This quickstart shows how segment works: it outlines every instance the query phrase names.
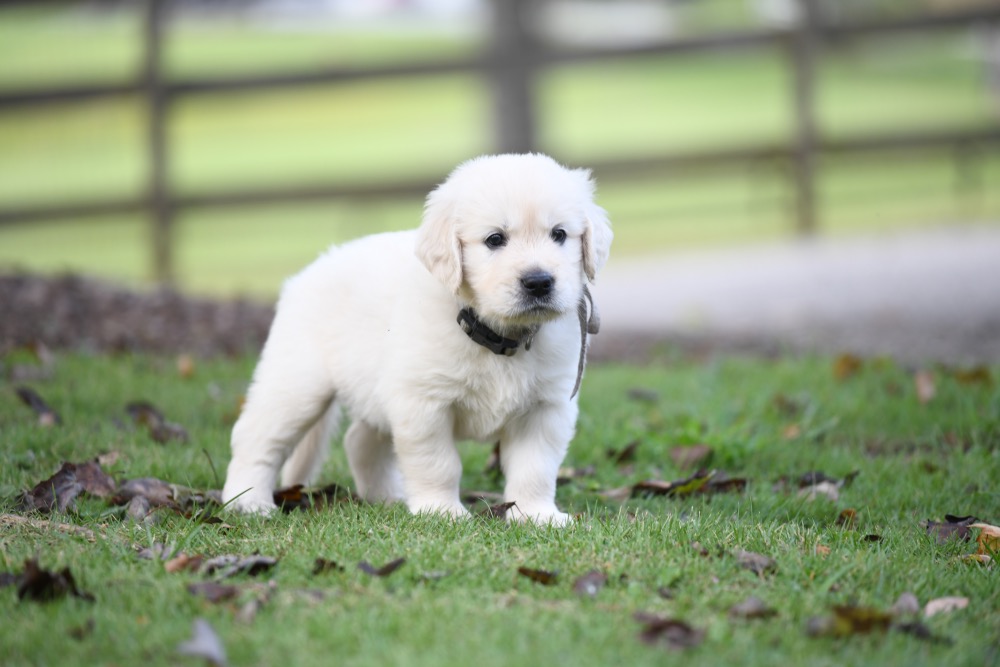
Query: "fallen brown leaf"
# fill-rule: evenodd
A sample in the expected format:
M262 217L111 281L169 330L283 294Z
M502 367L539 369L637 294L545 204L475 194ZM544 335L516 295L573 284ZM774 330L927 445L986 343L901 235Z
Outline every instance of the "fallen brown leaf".
M145 498L151 506L176 506L174 495L174 486L162 480L156 478L146 477L127 480L120 484L111 503L120 505L126 504L138 495Z
M240 590L237 586L221 584L213 581L205 581L201 582L195 582L188 585L187 590L192 594L203 598L212 603L217 603L233 599L239 594Z
M769 618L777 615L777 611L767 605L760 599L753 595L742 602L735 605L728 610L729 616L736 618L753 619L758 619Z
M489 505L477 512L477 516L487 519L494 519L501 520L505 519L508 511L516 505L516 502L511 501Z
M331 572L342 572L346 569L335 561L326 559L321 557L317 557L314 562L314 566L312 572L314 576L324 573Z
M807 631L812 636L846 637L855 634L867 634L875 632L884 632L888 630L893 620L892 614L869 607L865 607L849 605L837 605L832 608L833 615L829 617L819 617L810 619Z
M168 573L175 573L183 571L197 571L201 566L204 560L204 556L200 555L190 555L185 553L181 553L165 561L164 568Z
M54 426L62 423L59 416L45 401L35 390L25 386L16 387L16 392L21 401L35 412L39 425L47 427Z
M934 536L938 544L942 544L952 539L959 539L968 542L971 538L970 526L979 520L971 516L962 517L946 515L944 522L938 522L930 520L925 521L924 525L928 534Z
M70 595L90 602L94 602L94 596L88 593L80 591L70 570L66 567L57 572L48 571L40 567L35 559L24 560L24 569L17 579L16 583L18 599L40 602L47 602Z
M978 549L979 554L995 555L1000 549L1000 527L980 522L970 524L969 528L976 528L980 531L977 537Z
M928 601L924 608L924 616L929 618L938 614L950 612L966 608L969 603L969 599L965 597L952 596L939 598Z
M611 460L617 465L628 463L635 460L638 449L641 444L639 440L634 440L629 443L620 449L606 449L606 457Z
M358 568L364 572L373 576L384 577L389 576L403 565L407 559L400 557L380 567L376 568L366 561L362 561L358 563Z
M741 566L753 572L758 575L762 575L766 573L772 572L777 568L774 560L768 557L758 553L742 550L738 550L734 555Z
M847 508L842 510L837 519L835 525L847 528L854 528L857 516L856 510L851 508Z
M659 480L648 480L635 484L632 488L632 497L640 497L664 495L670 497L686 496L695 493L705 486L714 475L715 471L700 470L691 476L683 479L667 482Z
M223 644L214 630L206 620L199 618L194 621L191 639L184 642L178 646L177 650L179 654L200 658L214 667L225 667L228 663L227 657Z
M167 420L162 413L153 404L146 401L135 401L126 405L126 410L136 424L146 427L154 441L163 444L173 441L187 442L189 438L187 431L180 425Z
M638 613L634 618L644 625L639 634L640 640L647 644L658 645L674 650L680 650L698 646L703 642L705 635L705 630L695 628L682 620L671 618L663 618L648 614Z
M54 509L60 512L65 512L77 496L84 491L84 487L77 478L75 473L76 465L67 462L51 477L39 483L29 491L22 493L16 506L20 511L31 511L50 512Z
M240 574L246 574L251 577L272 569L278 562L276 558L255 554L248 556L231 555L227 554L210 558L204 561L198 569L202 574L213 575L220 580Z
M525 577L536 583L546 586L554 585L558 579L558 572L537 569L520 566L517 571L520 575Z
M332 483L323 487L314 489L306 489L301 485L296 485L279 489L273 492L274 502L286 513L298 510L317 510L334 503L348 501L360 501L350 490L335 483Z

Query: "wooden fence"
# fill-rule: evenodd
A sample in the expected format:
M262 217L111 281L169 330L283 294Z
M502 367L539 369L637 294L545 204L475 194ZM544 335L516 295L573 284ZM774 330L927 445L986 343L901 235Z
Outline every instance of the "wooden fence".
M469 73L488 78L492 89L496 151L525 152L536 148L535 102L532 81L542 68L652 56L723 50L731 53L763 49L782 50L793 73L789 102L794 111L794 131L789 142L721 150L663 154L653 157L629 157L589 164L603 178L669 168L679 170L762 161L787 165L796 195L796 226L799 233L810 234L817 228L815 186L818 155L932 148L976 151L1000 143L1000 126L945 129L932 133L882 133L846 139L829 139L818 133L814 109L815 65L825 42L875 35L960 28L980 24L1000 24L1000 5L874 22L832 23L819 16L817 0L799 0L801 19L796 27L777 29L755 29L648 43L638 46L553 48L534 33L532 12L540 0L492 0L493 18L489 46L477 54L444 62L409 62L370 67L332 67L272 75L219 76L182 79L165 77L161 63L170 0L144 0L145 55L140 76L123 83L0 91L0 113L5 108L64 104L123 95L143 96L147 100L149 180L145 193L131 197L20 208L0 208L0 225L121 213L149 213L154 274L161 283L173 279L172 224L179 210L197 207L247 206L252 204L345 198L378 198L423 195L434 185L430 180L386 181L361 185L329 184L235 189L192 196L177 192L169 184L170 147L166 139L171 107L179 98L247 91L339 85L346 82Z

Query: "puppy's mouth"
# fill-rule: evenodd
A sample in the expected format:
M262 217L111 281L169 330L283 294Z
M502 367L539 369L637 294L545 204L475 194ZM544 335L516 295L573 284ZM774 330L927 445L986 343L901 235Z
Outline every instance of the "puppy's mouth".
M550 298L524 297L519 305L511 311L506 318L511 324L530 325L544 323L562 315L564 311Z

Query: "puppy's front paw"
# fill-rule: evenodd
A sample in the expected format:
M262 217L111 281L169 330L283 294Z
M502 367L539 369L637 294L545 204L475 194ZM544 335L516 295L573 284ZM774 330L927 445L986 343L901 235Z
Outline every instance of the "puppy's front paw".
M472 515L457 499L453 502L430 501L424 502L414 501L412 498L407 504L411 513L416 514L436 514L450 517L456 519L463 519Z
M560 511L554 506L534 509L530 508L520 508L516 503L508 513L510 520L520 522L530 522L542 525L563 526L570 522L570 515Z
M265 493L255 492L255 489L250 489L241 494L231 497L224 491L223 498L227 508L246 514L255 514L264 516L268 516L272 514L277 510L277 506L274 502L272 493Z

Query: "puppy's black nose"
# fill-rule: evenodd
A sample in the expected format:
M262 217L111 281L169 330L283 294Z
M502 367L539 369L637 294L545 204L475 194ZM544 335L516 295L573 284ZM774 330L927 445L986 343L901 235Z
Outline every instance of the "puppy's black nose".
M550 273L543 271L534 271L524 274L521 278L521 282L526 291L536 298L543 298L548 296L551 292L555 282L555 278Z

